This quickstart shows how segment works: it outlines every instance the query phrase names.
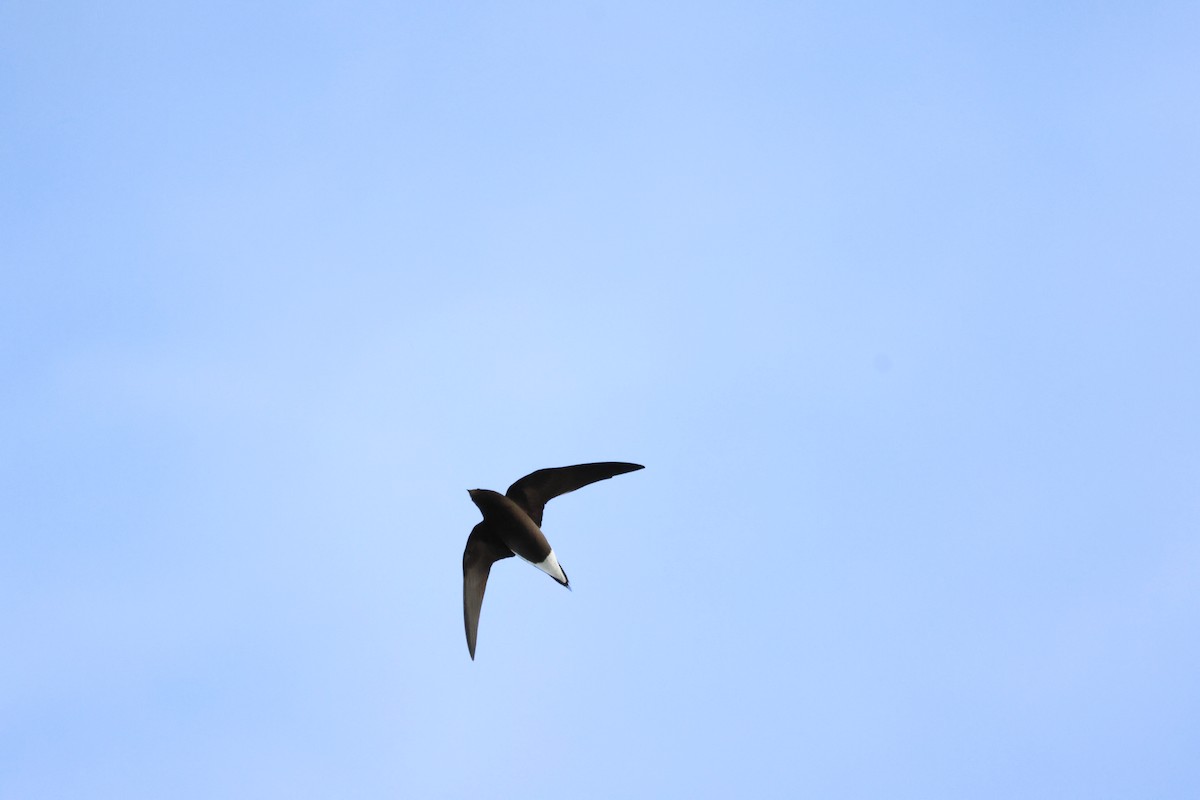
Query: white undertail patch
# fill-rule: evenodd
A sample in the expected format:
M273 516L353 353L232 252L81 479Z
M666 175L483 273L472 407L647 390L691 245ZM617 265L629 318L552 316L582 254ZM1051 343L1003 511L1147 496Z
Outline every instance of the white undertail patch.
M566 575L559 564L554 552L551 550L547 557L543 561L535 563L535 566L552 577L561 584L568 585L568 580Z

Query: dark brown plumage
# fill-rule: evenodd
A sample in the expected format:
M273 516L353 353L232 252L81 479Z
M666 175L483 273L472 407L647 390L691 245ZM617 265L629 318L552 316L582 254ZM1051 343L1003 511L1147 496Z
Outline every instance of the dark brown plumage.
M546 503L553 498L598 481L644 468L636 464L620 462L602 462L538 470L514 482L503 496L496 491L477 489L468 492L485 518L470 532L463 557L464 593L464 620L470 656L474 659L480 611L490 569L494 562L516 555L532 563L569 589L569 582L540 527Z

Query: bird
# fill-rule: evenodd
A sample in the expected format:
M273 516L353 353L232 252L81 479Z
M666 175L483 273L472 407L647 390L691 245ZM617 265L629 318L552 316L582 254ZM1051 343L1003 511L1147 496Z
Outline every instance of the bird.
M595 482L645 468L638 464L622 462L599 462L537 470L517 480L504 494L484 489L469 490L470 497L483 515L483 520L473 528L467 540L463 556L463 601L465 630L470 657L474 661L479 619L484 594L492 563L516 555L529 562L569 589L569 580L541 529L544 507L549 500Z

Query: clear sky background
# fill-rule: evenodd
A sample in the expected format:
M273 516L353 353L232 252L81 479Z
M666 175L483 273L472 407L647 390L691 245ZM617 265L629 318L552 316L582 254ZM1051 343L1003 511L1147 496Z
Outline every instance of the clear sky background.
M1092 3L117 2L0 4L0 798L914 798L1196 798L1200 791L1200 5L1192 2ZM633 460L647 467L551 502L544 527L575 587L571 593L516 558L493 569L473 663L461 628L461 551L478 514L466 489L501 489L532 469L596 460Z

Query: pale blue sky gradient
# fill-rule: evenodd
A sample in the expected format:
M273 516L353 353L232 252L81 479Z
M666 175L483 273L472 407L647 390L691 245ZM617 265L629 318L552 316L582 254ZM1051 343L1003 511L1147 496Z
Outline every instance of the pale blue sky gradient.
M0 800L187 798L1196 798L1200 792L1200 6L1195 3L152 3L0 3ZM532 469L595 460L635 460L648 468L553 501L544 524L575 592L513 559L493 570L473 664L461 628L461 550L478 515L465 490L504 487Z

